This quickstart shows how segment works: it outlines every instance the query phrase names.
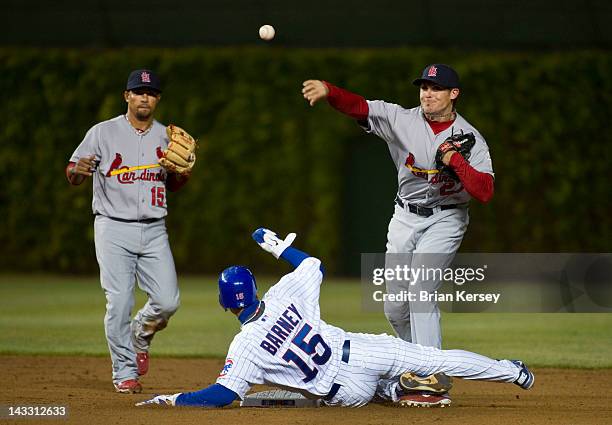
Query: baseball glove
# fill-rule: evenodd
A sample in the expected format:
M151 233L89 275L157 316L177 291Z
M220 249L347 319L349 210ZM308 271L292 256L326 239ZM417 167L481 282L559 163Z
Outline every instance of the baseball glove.
M177 126L171 124L166 127L166 131L169 141L168 147L163 153L162 157L158 159L159 164L169 172L183 175L191 172L196 160L195 150L197 146L196 140L184 130Z
M450 151L455 151L462 155L466 160L469 159L471 151L476 141L473 132L467 133L460 132L462 133L455 134L445 140L438 148L436 154L436 166L438 170L442 171L448 168L442 161L443 156Z

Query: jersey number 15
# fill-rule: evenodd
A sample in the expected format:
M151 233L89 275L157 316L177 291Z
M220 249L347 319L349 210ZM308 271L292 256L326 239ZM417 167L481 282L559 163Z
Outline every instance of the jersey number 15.
M325 343L321 335L317 334L313 335L309 342L305 340L312 329L310 325L306 323L292 340L292 344L296 346L303 352L310 356L315 364L319 365L323 365L331 358L331 349L327 343ZM290 349L288 349L282 358L287 362L294 362L298 367L306 376L303 380L305 382L310 382L317 374L319 370L315 367L311 369L302 358L295 352ZM323 348L323 353L320 354L315 351L318 344Z
M165 204L165 187L161 186L156 186L158 187L152 187L151 190L151 205L154 206L163 207Z

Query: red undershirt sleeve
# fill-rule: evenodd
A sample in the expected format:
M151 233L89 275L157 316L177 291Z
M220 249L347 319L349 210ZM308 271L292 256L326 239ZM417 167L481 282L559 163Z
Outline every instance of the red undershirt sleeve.
M189 174L181 175L174 173L169 173L167 177L166 185L167 189L171 192L176 192L186 184L189 179L191 175Z
M71 174L71 170L75 167L76 167L76 163L74 162L69 162L65 169L65 174L67 179L70 184L76 186L82 184L85 180L85 176L81 175L73 174Z
M367 120L369 111L368 105L366 99L362 96L356 94L349 91L333 85L325 81L322 82L327 86L329 92L327 98L328 103L335 109L359 121Z
M66 177L69 182L69 183L73 184L73 176L71 173L71 169L77 164L74 162L69 162L65 169L65 173Z
M468 163L461 154L457 154L452 155L449 165L455 172L468 193L474 198L483 203L486 203L490 201L494 192L494 183L493 176L487 173L479 172Z

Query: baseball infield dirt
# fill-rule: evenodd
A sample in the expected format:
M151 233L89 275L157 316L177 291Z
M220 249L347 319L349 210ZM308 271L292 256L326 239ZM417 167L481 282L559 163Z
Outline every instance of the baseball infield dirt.
M143 394L127 395L115 393L110 380L110 360L106 358L84 357L0 356L0 368L3 373L3 384L0 390L0 404L13 406L34 405L66 405L70 414L67 419L37 419L40 423L88 424L196 424L213 423L217 425L232 424L329 424L444 424L612 424L612 370L585 370L535 369L536 383L534 389L526 392L513 385L455 380L452 406L444 409L419 409L372 405L359 409L336 408L303 409L239 408L237 404L222 409L172 408L157 406L134 407L134 403L148 398L152 395L199 389L213 382L223 364L223 360L195 359L166 359L152 358L150 371L142 380L144 390ZM8 423L33 423L18 418ZM0 422L7 423L3 417Z

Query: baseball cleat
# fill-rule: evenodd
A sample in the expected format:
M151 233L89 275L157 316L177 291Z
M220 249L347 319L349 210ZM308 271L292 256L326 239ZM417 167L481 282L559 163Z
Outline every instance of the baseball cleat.
M438 373L425 377L421 377L413 373L408 372L400 376L399 385L405 392L424 391L430 393L441 394L446 393L452 389L452 381L450 377L442 373Z
M148 372L149 366L149 356L147 352L140 352L136 354L136 359L138 374L140 376L144 375Z
M397 404L402 407L424 407L428 408L433 407L444 407L449 406L452 402L448 393L440 394L434 394L423 392L413 392L402 396L398 398Z
M122 393L129 394L138 393L142 393L142 387L140 383L139 383L137 379L129 379L114 385L117 393Z
M517 367L521 368L518 378L514 382L515 384L524 389L527 390L533 387L535 379L534 375L521 360L511 360Z

